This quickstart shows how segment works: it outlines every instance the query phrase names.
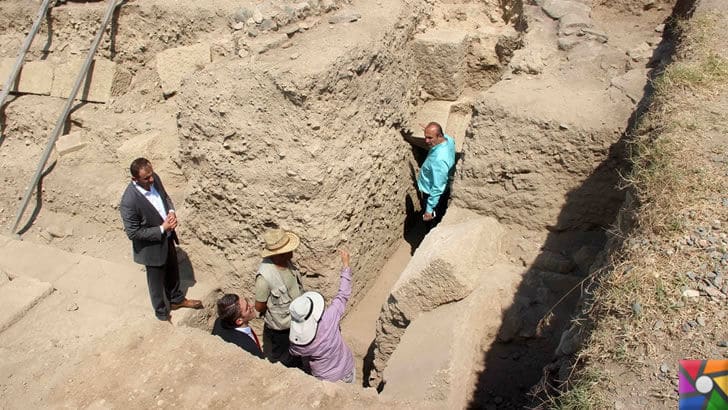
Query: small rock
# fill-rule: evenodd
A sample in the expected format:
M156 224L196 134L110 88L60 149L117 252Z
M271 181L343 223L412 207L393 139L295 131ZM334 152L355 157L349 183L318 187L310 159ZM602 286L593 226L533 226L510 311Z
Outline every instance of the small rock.
M722 340L717 343L718 348L719 347L728 347L728 340Z
M666 363L662 363L660 366L660 372L663 373L668 373L670 369L669 365Z
M658 331L658 330L662 330L664 327L664 321L660 320L657 320L653 326L653 330Z
M256 24L260 24L263 20L263 16L261 11L256 7L252 14L252 18L253 20Z
M655 7L655 0L648 0L644 3L643 8L643 10L647 10L651 9Z
M658 24L654 29L655 32L662 33L664 31L665 25L666 24Z
M232 28L237 31L240 30L241 30L245 27L245 23L243 22L238 22L234 24L233 24Z
M699 291L692 289L685 289L687 290L683 291L682 296L688 298L696 298L700 296L700 295Z
M641 315L642 311L642 308L640 303L636 301L632 303L632 309L633 313L637 316Z
M335 24L351 22L355 22L361 19L361 15L358 13L350 11L342 11L333 16L328 20L329 24Z
M702 317L700 316L696 318L696 321L699 326L704 327L706 324L705 319Z
M291 60L297 60L295 59L299 58L300 54L296 53L294 55L293 53L290 57Z
M718 220L714 220L711 224L712 229L717 230L719 230L721 227L721 222Z
M694 320L688 320L687 323L691 328L694 328L698 326L698 323Z
M66 307L66 310L69 311L77 311L79 308L77 304L76 303L72 303Z
M564 123L560 123L559 125L559 129L564 130L568 130L569 128L569 126L568 125Z

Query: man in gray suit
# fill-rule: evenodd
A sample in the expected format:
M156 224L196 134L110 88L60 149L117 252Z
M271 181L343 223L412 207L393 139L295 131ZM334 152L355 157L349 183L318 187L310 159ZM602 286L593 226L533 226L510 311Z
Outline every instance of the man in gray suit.
M134 261L146 267L148 287L152 304L157 318L164 321L170 321L170 311L183 307L198 309L203 307L199 300L186 299L181 289L176 249L175 244L179 242L175 231L177 220L173 204L166 192L158 175L154 173L151 163L146 158L136 158L130 166L131 180L121 198L120 211L126 234L132 242Z

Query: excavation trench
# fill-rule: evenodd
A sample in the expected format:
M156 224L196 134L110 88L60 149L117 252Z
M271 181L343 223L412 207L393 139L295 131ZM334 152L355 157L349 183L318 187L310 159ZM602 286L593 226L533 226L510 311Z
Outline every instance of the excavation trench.
M422 9L419 19L403 20L381 15L382 33L365 48L354 47L342 55L313 55L304 43L261 55L254 65L231 61L208 67L178 92L181 161L192 189L186 201L196 237L226 262L211 266L224 288L244 292L252 287L253 276L239 273L253 271L258 260L255 249L248 248L268 226L280 226L301 233L304 239L296 260L305 276L305 285L331 298L338 287L338 262L331 250L344 246L354 251L355 290L350 311L342 328L355 353L365 386L378 388L385 400L433 401L452 407L495 405L520 406L530 403L528 394L555 353L567 348L559 342L579 298L579 285L599 257L624 196L618 189L620 172L626 167L622 137L649 70L637 66L652 61L628 57L631 68L624 72L626 43L644 41L636 35L611 46L605 40L610 34L593 28L597 18L614 18L609 9L590 10L579 24L546 7L511 5L512 18L494 25L495 35L474 35L467 19L460 25L427 16L459 12L439 3L434 11ZM456 139L459 156L450 207L443 223L421 241L410 241L405 225L418 209L414 180L423 156L416 147L421 124L436 120ZM463 64L448 65L454 54ZM650 15L657 24L666 13ZM311 42L324 41L311 31ZM583 61L582 65L569 64L570 59ZM605 90L603 75L611 78Z
M607 231L624 200L617 173L625 168L623 134L646 83L648 70L660 57L655 28L668 14L664 8L649 9L639 17L601 6L595 8L569 2L573 10L503 1L445 2L382 0L374 7L371 2L333 3L344 24L322 21L335 13L322 5L276 17L276 30L250 32L249 21L230 11L233 23L219 18L220 10L187 11L157 27L164 10L133 3L118 16L118 32L103 54L118 62L110 124L81 109L70 129L85 132L92 148L67 158L48 179L47 213L72 214L68 209L97 209L101 203L116 203L118 187L65 202L62 187L75 187L74 174L96 170L98 186L120 177L117 166L147 150L180 207L185 225L185 247L196 276L216 288L251 297L262 231L277 225L295 231L303 238L294 260L302 271L306 288L319 291L329 300L338 288L339 262L334 250L343 246L353 253L354 292L341 330L355 353L359 380L381 392L379 399L451 408L528 405L528 393L556 352L567 353L561 337L577 302L579 283L602 257ZM418 229L417 171L426 153L417 148L421 124L436 120L456 139L458 158L449 209L442 223L424 238ZM40 105L31 96L20 98L8 114L8 129L34 139L36 129L18 119L25 108ZM85 14L72 24L58 17L53 28L63 41L90 30L95 17ZM125 237L102 247L92 235L85 236L69 249L104 255L127 244ZM187 317L185 324L210 330L216 291L206 296L209 309ZM118 212L110 206L90 215L69 215L104 227ZM68 52L57 38L35 55ZM13 177L32 157L24 156L7 169ZM186 65L193 67L173 83L168 72ZM164 42L145 42L145 30ZM8 13L22 15L21 7L8 7Z

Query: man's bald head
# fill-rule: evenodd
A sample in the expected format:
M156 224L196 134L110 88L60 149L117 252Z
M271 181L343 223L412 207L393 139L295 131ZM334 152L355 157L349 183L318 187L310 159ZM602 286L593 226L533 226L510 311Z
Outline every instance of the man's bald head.
M430 148L435 146L439 144L445 140L442 128L437 122L431 122L427 124L424 130L425 142Z

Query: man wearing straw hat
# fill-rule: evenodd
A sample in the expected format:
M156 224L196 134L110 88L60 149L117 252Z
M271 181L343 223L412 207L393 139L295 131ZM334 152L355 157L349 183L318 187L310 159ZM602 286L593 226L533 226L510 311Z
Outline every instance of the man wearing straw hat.
M291 262L293 252L300 244L300 238L293 233L278 229L270 229L263 234L265 247L261 253L263 259L256 274L255 287L255 309L264 317L263 348L266 357L273 363L279 362L289 367L300 367L300 359L289 355L289 339L290 319L289 304L303 292L300 274Z
M355 369L352 351L345 343L341 335L340 325L351 291L352 272L349 266L350 257L347 251L340 250L342 265L339 289L337 294L325 310L323 295L316 292L309 291L295 299L290 305L291 320L290 339L291 343L290 350L293 355L300 356L310 369L312 375L320 379L334 382L341 381L348 383L355 383Z

